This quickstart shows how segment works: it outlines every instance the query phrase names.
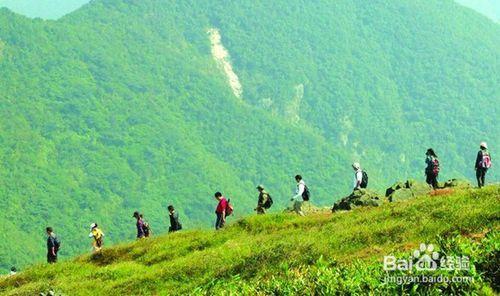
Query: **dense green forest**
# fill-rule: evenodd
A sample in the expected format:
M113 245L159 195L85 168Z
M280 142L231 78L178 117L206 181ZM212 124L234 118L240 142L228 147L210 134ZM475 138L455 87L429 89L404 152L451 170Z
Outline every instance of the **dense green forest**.
M176 204L186 228L211 226L215 191L220 190L234 200L237 216L252 213L256 198L255 184L263 183L276 199L275 212L284 207L295 187L293 176L300 172L310 186L315 204L328 205L349 192L353 174L349 164L358 159L369 172L371 186L381 190L399 178L422 178L424 151L432 145L442 160L441 180L453 177L474 177L473 164L479 141L486 140L494 151L499 145L499 62L500 26L451 1L371 1L368 6L365 1L213 1L97 0L57 21L32 20L0 8L0 185L2 237L0 244L0 268L44 260L44 226L52 225L63 241L62 256L86 251L89 244L86 234L91 221L101 224L109 243L134 238L133 210L143 211L157 234L167 230L166 205ZM233 94L220 64L212 58L208 29L217 28L243 89L241 98ZM498 180L499 173L492 169L487 179Z

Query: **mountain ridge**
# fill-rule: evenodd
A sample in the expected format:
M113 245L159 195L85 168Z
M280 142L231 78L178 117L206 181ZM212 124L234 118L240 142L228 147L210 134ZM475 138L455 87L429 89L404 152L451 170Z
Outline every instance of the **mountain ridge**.
M500 288L495 281L495 271L498 261L498 222L500 187L496 185L480 189L453 189L433 195L421 195L405 202L385 203L378 207L363 207L344 213L320 212L303 217L287 214L256 215L239 219L221 231L191 230L104 248L102 254L82 256L53 265L39 265L31 267L14 276L0 279L0 291L6 295L31 295L52 290L59 294L88 295L98 285L100 295L130 294L151 295L175 295L179 294L200 295L261 295L276 294L297 295L310 294L327 295L353 292L383 294L405 293L426 294L452 294L475 293L492 296ZM435 275L473 277L474 283L433 283L421 284L410 282L400 285L386 281L388 276L397 276L405 273L383 271L383 256L390 255L406 258L422 243L434 244L439 254L449 256L467 256L470 260L471 270L433 273L428 271L411 273L415 276L430 276Z

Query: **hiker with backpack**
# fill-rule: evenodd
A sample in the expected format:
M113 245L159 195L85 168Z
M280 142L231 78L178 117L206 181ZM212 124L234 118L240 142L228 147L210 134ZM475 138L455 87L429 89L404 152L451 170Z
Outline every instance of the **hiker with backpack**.
M140 218L143 222L143 226L142 227L145 239L151 235L151 229L149 223L144 219L144 215L143 214L139 214Z
M368 182L368 176L366 172L367 171L362 170L360 164L356 162L352 164L352 168L353 168L355 172L353 186L353 190L356 190L363 189L367 188Z
M487 143L485 142L481 142L480 145L480 150L479 150L477 155L475 164L476 176L479 188L483 187L485 183L485 176L489 168L491 168L492 163L491 162L491 157L487 147Z
M144 238L144 223L141 217L140 218L140 213L137 211L135 211L132 217L136 219L137 239L141 239Z
M48 227L46 228L47 238L47 261L50 265L57 262L57 257L60 246L60 242L56 235L53 231L53 227Z
M233 211L233 208L229 200L222 196L221 192L216 192L214 195L216 200L218 200L218 204L215 211L217 217L215 226L216 230L220 230L219 229L224 227L226 221L226 217L231 215Z
M258 202L257 206L254 210L259 214L265 214L266 210L267 209L268 209L272 206L273 202L272 198L271 197L264 189L263 185L259 185L256 187L259 192Z
M100 252L103 246L103 241L104 233L99 229L97 224L96 223L92 223L90 227L90 231L91 231L89 235L90 238L93 238L92 245L94 253L96 253Z
M290 199L293 203L293 211L299 215L301 216L305 216L302 210L302 205L304 201L309 201L309 197L310 195L309 190L301 175L296 175L295 178L297 185L296 194Z
M437 180L440 169L439 161L437 156L433 149L429 148L426 153L426 158L425 162L427 166L426 167L425 171L426 179L426 183L434 189L438 189L438 184Z
M169 205L168 207L170 222L169 232L174 232L178 231L182 229L182 226L180 222L179 221L179 216L177 212L175 210L173 206L174 205Z

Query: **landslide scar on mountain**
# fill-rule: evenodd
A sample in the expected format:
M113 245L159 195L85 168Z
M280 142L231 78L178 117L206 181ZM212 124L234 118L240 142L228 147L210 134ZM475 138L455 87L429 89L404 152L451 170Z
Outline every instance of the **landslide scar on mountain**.
M211 44L211 52L212 56L217 63L219 67L223 70L228 80L230 86L235 96L241 99L242 95L242 86L240 82L238 77L234 71L229 59L230 57L228 52L223 45L221 41L221 36L219 30L215 28L212 28L207 31Z

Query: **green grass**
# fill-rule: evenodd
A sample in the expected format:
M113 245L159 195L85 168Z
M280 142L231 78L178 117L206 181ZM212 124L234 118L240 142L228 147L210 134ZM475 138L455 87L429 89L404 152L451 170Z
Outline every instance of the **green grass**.
M359 208L349 212L331 214L323 212L304 217L298 217L291 214L275 214L263 216L252 216L236 221L222 231L186 231L108 248L98 257L86 255L51 266L45 265L34 266L13 277L0 280L0 295L34 295L52 287L58 292L68 295L265 295L273 294L277 295L388 294L494 294L499 288L497 284L500 248L500 186L490 186L479 190L475 189L456 191L448 195L424 196L403 203L385 203L379 208ZM383 256L393 254L407 256L422 243L432 243L439 246L440 253L471 256L471 271L447 274L472 276L475 282L467 284L401 285L384 283Z

